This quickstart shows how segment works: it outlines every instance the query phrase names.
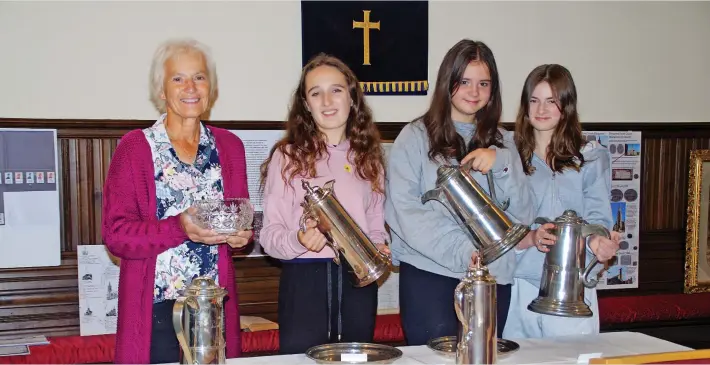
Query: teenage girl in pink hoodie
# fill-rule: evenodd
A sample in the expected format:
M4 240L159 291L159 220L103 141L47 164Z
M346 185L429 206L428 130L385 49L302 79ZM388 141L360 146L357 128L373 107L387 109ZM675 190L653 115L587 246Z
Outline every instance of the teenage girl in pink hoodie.
M259 241L267 254L282 261L278 306L280 350L283 354L302 353L312 346L333 342L372 342L377 308L377 282L361 288L352 286L347 261L341 258L341 266L332 262L335 254L313 220L307 221L305 233L300 231L299 226L304 195L301 180L307 180L311 186L323 186L328 180L335 180L334 189L335 195L348 213L383 253L389 254L383 213L384 195L384 166L380 137L355 75L343 62L331 56L319 55L312 59L303 69L298 87L295 91L286 124L286 136L274 146L272 154L262 167L262 181L264 192L264 220Z

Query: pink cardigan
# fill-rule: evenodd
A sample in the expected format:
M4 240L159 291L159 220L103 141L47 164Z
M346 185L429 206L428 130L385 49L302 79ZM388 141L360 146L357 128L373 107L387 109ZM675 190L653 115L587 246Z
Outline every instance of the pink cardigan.
M102 233L104 242L110 252L121 259L118 304L118 318L116 340L115 363L149 363L152 320L154 277L157 255L169 248L176 247L188 239L179 222L179 215L160 220L156 216L157 207L156 190L153 173L154 169L150 147L142 130L134 130L122 137L112 158L103 191L103 210ZM221 165L225 198L248 197L248 193L244 145L236 135L224 129L208 126L214 135ZM219 246L219 283L229 291L224 303L226 334L226 356L232 359L241 355L238 301L233 264L230 247L224 244Z

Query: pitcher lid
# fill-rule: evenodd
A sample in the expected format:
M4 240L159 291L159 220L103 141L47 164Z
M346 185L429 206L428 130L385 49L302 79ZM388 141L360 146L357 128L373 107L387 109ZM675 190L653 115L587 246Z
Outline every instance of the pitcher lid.
M327 183L322 187L315 185L312 187L308 181L302 179L302 187L305 191L304 199L311 202L315 201L319 201L325 197L330 193L331 189L329 188Z
M215 281L211 278L202 276L194 279L188 287L183 291L183 295L188 296L205 296L209 297L225 295L228 294L226 290L215 283Z
M583 218L578 216L575 210L565 210L564 213L555 219L555 222L564 223L580 224L584 222Z
M460 166L454 165L440 165L437 170L437 183L441 183L445 181L452 175L458 172L460 168Z

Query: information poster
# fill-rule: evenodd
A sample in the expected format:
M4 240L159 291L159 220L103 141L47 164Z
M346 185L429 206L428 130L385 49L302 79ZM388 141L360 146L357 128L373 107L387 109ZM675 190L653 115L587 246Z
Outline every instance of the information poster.
M57 141L56 129L45 129L0 128L0 253L0 268L59 266L61 261L61 205L59 197L59 187Z
M639 240L641 169L641 132L626 131L612 132L598 132L586 131L585 135L588 141L595 140L607 148L611 155L611 189L610 194L612 215L614 219L613 230L621 234L620 249L614 261L609 263L599 279L598 290L613 289L638 288Z
M120 264L119 259L110 254L104 245L79 245L77 249L80 321L80 336L111 334L116 332L118 309L118 295Z
M260 188L260 171L262 163L267 159L274 145L284 136L284 130L232 130L231 132L238 136L243 142L245 149L247 168L248 187L250 199L255 211L253 225L254 243L251 248L246 250L243 255L249 257L266 256L259 244L259 234L262 227L263 217L263 195Z

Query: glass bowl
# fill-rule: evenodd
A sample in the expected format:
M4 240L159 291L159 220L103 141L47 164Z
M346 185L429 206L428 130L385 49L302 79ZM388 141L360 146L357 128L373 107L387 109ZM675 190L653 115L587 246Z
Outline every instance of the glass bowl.
M196 224L205 229L211 229L220 234L230 235L242 230L251 230L254 216L254 209L249 199L243 198L231 198L229 199L207 200L201 200L194 203L197 210L194 217Z

